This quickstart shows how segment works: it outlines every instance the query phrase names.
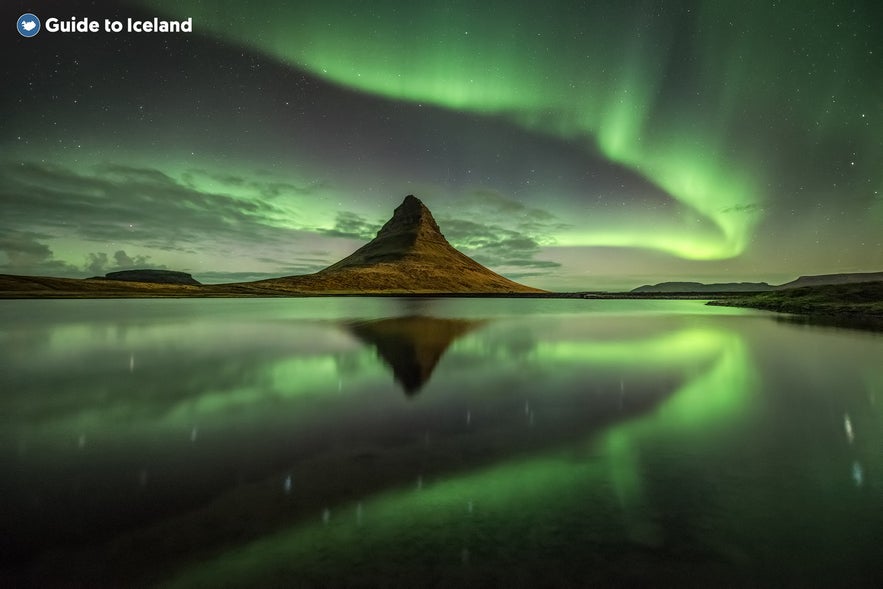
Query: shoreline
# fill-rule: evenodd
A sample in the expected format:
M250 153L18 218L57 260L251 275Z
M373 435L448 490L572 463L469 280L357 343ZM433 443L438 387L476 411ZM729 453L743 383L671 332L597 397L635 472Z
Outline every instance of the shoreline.
M157 289L156 291L124 290L98 291L67 291L47 290L25 291L0 291L0 300L55 299L117 299L212 298L311 298L346 297L436 298L487 298L508 299L513 298L536 299L626 300L696 300L707 301L724 297L736 297L741 293L617 293L595 292L497 293L435 292L297 292L247 291L205 290L201 292L185 291L170 291Z
M347 289L319 291L303 291L267 287L260 283L234 283L210 285L123 281L100 279L78 279L0 275L0 300L123 299L147 299L290 298L369 297L394 298L561 299L598 300L688 300L703 301L710 306L756 309L807 318L814 323L867 326L875 330L883 330L883 281L814 286L758 292L617 292L591 291L559 292L538 291L516 292L471 292Z
M325 297L483 298L526 298L602 300L606 299L665 300L706 300L742 296L746 293L712 292L636 292L582 291L561 292L533 290L519 291L496 291L486 292L414 290L402 289L388 290L348 288L320 290L304 290L268 287L261 283L184 284L96 279L80 279L28 276L0 275L0 299L12 300L33 299L111 299L134 298L302 298Z
M860 283L806 287L760 293L751 295L711 300L705 304L712 306L723 306L756 309L784 314L789 318L783 319L795 323L829 325L883 331L883 282Z

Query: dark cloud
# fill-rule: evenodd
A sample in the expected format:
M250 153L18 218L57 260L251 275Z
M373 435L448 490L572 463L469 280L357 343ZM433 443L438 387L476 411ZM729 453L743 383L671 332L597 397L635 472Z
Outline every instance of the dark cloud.
M37 241L32 234L24 233L18 233L0 237L0 250L6 255L7 261L7 265L11 267L22 267L43 262L53 257L52 252L48 246Z
M507 272L507 277L513 280L519 281L526 278L537 277L545 277L549 275L545 272Z
M292 216L291 211L260 196L249 199L208 191L201 191L156 169L108 163L77 170L59 165L23 161L0 163L0 205L5 213L0 218L0 235L5 235L0 263L3 271L31 274L76 275L98 275L113 271L141 267L164 268L137 250L159 250L181 254L207 254L211 256L237 257L250 248L268 252L287 252L296 243L315 244L318 233L308 228L278 227L278 219ZM98 247L81 262L65 263L55 259L45 241L61 237L101 244L128 245L125 249ZM310 251L305 258L279 262L280 275L311 272L328 265L329 252ZM337 229L340 234L360 234L370 226L356 215L339 215ZM283 185L263 186L264 191L283 190ZM236 184L236 176L225 179ZM298 266L285 270L292 262Z
M761 205L754 203L750 204L739 204L728 207L721 209L720 213L759 213L764 211L763 207Z
M191 250L207 241L256 242L267 244L286 242L299 235L306 235L308 231L276 227L267 220L286 216L289 212L263 199L248 200L210 192L203 192L178 181L159 170L112 164L97 166L84 172L77 172L61 166L30 162L0 163L0 199L4 212L0 225L0 231L23 227L55 233L63 232L78 238L101 242L134 242L145 247L168 250Z
M116 264L119 268L138 268L136 267L147 265L150 256L138 255L133 258L128 255L124 250L118 250L114 255L114 257Z
M470 192L462 197L464 207L487 214L496 215L501 215L506 218L529 219L536 221L551 221L557 218L554 215L544 210L526 205L523 203L505 196L498 191L486 189L478 189Z
M266 198L275 198L280 196L293 195L308 196L330 187L330 183L322 179L303 185L299 185L289 182L273 180L260 181L233 174L222 174L200 169L192 169L185 172L182 176L183 183L190 188L196 189L203 180L208 179L230 188L251 190ZM260 177L272 177L271 173L258 170L256 174Z
M88 273L98 275L105 274L108 263L108 257L106 253L101 252L99 253L89 253L85 269Z
M314 267L323 268L337 261L331 257L329 252L325 252L318 254L314 253L306 256L296 256L295 265L299 267ZM267 264L271 264L283 268L291 266L293 260L281 260L276 258L264 257L259 257L258 261Z
M383 223L375 222L369 222L363 217L355 213L349 212L338 212L333 227L329 229L316 229L317 232L330 237L336 237L363 240L370 240L374 238L381 227Z
M560 266L558 262L539 260L535 260L534 256L540 252L541 245L538 238L515 229L510 229L491 224L486 224L460 219L447 219L442 225L443 231L450 242L456 247L480 263L493 268L508 267L555 268Z
M162 185L173 185L177 184L175 180L160 170L149 168L143 168L111 163L104 163L98 165L93 168L97 175L107 180L126 183Z
M51 249L45 244L37 240L47 236L32 232L11 232L0 235L0 271L11 273L30 273L37 269L42 273L49 273L61 276L76 274L80 270L74 266L56 259Z
M150 256L140 255L131 256L124 250L118 250L111 256L104 252L93 252L88 254L84 263L81 267L56 259L50 247L38 240L49 238L44 234L29 232L10 232L0 238L0 253L5 258L5 262L0 262L0 271L12 273L39 274L51 274L57 276L78 276L84 271L93 275L101 275L113 271L146 267L165 269L166 265L150 264Z

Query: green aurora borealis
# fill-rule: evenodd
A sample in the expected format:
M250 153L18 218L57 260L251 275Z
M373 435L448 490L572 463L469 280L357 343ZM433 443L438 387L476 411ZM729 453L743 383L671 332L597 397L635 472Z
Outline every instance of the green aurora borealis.
M312 272L348 254L375 231L407 192L419 195L433 211L452 245L511 278L549 289L628 288L665 279L786 281L799 275L883 269L883 132L880 10L876 3L574 2L203 2L151 0L119 8L59 3L40 11L53 15L114 14L194 18L193 35L41 35L34 39L4 38L11 61L2 102L8 116L0 142L4 220L0 226L0 272L80 276L139 264L186 270L207 282Z

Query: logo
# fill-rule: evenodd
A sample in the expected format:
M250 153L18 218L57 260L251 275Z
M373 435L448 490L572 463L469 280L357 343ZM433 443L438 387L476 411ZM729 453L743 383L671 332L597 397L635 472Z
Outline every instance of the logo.
M31 13L26 13L19 17L17 24L17 30L22 36L28 38L33 37L40 31L40 21L38 17Z

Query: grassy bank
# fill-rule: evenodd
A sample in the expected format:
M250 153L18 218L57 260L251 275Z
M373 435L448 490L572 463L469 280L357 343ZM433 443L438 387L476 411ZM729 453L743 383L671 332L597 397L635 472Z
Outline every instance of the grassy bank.
M710 301L708 305L746 307L788 313L808 315L827 315L831 316L842 315L883 318L883 282L867 282L864 283L818 286L779 290Z

